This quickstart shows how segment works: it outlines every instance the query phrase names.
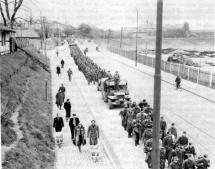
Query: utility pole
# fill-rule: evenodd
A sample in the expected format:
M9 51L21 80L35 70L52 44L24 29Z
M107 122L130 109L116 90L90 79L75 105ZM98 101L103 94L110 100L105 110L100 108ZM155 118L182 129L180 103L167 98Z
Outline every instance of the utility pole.
M123 27L121 27L121 31L120 40L120 49L122 46L122 41L123 31Z
M136 46L135 59L135 66L137 66L137 62L138 52L138 9L136 8L137 13L136 20L136 25L137 23L136 30Z
M45 19L43 16L42 21L43 30L42 28L43 31L43 35L44 47L44 53L45 57L47 57L46 44L46 40L45 27Z
M153 106L154 110L153 114L153 135L152 154L152 169L160 169L160 151L159 147L160 133L160 110L161 90L161 60L162 40L162 25L163 5L163 0L157 0L157 15L156 34L156 51L155 66L154 85L154 102Z
M58 45L60 45L60 32L59 23L57 23L58 36Z
M43 25L42 20L42 14L40 10L40 17L41 31L41 49L43 49L43 42L42 44L43 38L43 27L42 23Z
M108 45L109 45L110 33L110 28L108 31L107 44Z

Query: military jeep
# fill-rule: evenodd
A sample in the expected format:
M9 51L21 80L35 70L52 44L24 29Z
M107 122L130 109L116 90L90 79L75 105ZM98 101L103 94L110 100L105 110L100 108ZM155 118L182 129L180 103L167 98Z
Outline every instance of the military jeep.
M108 102L109 108L110 109L111 109L115 106L123 106L127 103L130 102L129 92L127 88L127 81L125 80L120 80L120 81L117 88L114 81L114 79L107 79L105 80L103 79L100 86L101 88L102 97L104 101L104 102Z

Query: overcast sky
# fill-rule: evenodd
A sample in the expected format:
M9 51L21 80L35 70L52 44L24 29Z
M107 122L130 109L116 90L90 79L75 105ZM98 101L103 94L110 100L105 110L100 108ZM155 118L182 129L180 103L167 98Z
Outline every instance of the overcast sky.
M109 29L119 29L122 27L136 27L136 7L139 12L139 20L140 24L146 23L146 20L155 24L156 12L156 0L24 0L26 5L32 8L35 16L39 16L36 12L38 8L28 1L37 2L38 6L42 9L43 15L47 16L50 20L58 20L64 23L69 23L76 26L82 23L86 23L92 25L102 28ZM163 16L164 20L162 23L170 25L174 24L178 25L182 24L186 21L189 22L191 29L215 29L215 5L214 0L164 0L164 12Z

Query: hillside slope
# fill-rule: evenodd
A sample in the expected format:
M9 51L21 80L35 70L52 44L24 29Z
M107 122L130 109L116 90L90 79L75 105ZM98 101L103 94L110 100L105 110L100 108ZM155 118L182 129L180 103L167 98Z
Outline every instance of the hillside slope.
M7 169L22 169L26 168L31 169L48 168L53 168L55 155L54 152L54 143L51 126L52 121L51 82L51 74L46 71L42 68L24 53L19 51L11 55L5 55L0 58L0 60L1 104L1 132L2 158L2 168ZM27 51L44 63L45 59L48 63L50 62L31 48ZM48 101L45 101L45 78L48 82ZM21 137L17 135L16 131L20 131ZM19 112L16 111L19 106ZM17 112L17 116L14 116ZM14 117L18 118L14 120Z

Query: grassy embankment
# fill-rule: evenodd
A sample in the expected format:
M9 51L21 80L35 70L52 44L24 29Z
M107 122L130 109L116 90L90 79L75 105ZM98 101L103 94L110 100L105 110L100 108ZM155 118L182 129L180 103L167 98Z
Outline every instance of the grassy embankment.
M7 169L20 169L53 168L55 155L54 152L54 143L51 126L52 120L51 86L51 74L47 72L30 59L22 52L17 52L11 55L2 56L0 59L1 95L2 110L1 119L1 142L2 146L11 146L16 140L17 144L10 149L5 154L4 162L2 160L2 168ZM13 128L15 123L10 119L18 105L22 106L21 110L19 110L18 120L18 124L23 136L19 141L17 139L17 135ZM48 79L48 101L44 100L45 87L44 86L44 79ZM30 52L45 64L45 58L32 49L31 48ZM26 95L26 99L22 100L24 95Z

